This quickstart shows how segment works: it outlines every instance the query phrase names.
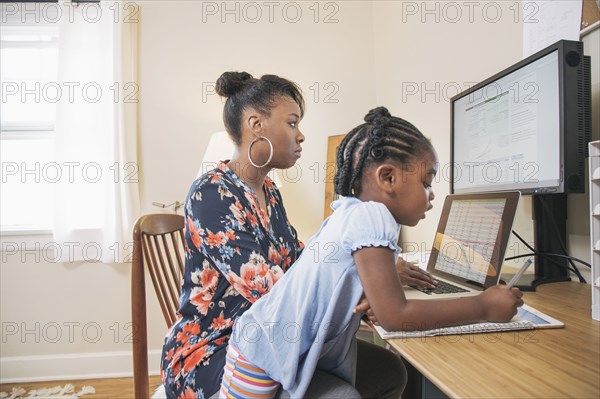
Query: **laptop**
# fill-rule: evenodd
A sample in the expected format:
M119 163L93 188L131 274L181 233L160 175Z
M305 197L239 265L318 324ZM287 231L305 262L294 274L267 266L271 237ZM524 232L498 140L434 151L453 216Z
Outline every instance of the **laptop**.
M477 194L448 195L445 201L426 270L438 281L438 286L434 291L417 287L405 287L404 291L407 299L442 299L476 295L485 289L498 283L520 196L520 191Z

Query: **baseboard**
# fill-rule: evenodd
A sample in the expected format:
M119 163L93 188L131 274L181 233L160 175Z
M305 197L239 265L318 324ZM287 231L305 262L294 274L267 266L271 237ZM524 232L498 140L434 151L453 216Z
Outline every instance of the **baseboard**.
M71 380L106 378L129 377L133 375L132 355L130 351L115 352L47 355L39 356L28 356L0 357L0 383L16 383L42 381ZM148 353L150 375L158 375L161 351L153 350Z

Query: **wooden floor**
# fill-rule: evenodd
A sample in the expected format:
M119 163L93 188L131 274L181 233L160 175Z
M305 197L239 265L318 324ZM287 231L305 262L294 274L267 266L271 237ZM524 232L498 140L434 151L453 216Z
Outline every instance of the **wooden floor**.
M101 379L79 380L59 381L7 384L0 384L0 392L6 392L10 395L13 387L21 387L28 391L33 389L50 388L60 385L64 387L67 383L75 386L75 392L79 391L84 385L95 387L96 394L88 394L81 397L83 399L135 399L133 393L133 378L112 378L110 379ZM150 395L154 392L155 387L159 385L160 381L160 376L150 376Z
M85 385L94 387L97 394L88 394L81 397L83 399L135 399L133 393L133 378L111 378L109 379L72 380L64 381L54 381L26 383L4 384L0 384L0 392L6 392L10 395L13 387L20 387L28 391L34 389L51 388L59 385L63 387L67 384L71 384L75 386L75 392L77 392ZM361 328L357 333L358 338L373 342L373 333L367 328ZM155 389L160 383L160 376L150 376L150 394L151 396Z

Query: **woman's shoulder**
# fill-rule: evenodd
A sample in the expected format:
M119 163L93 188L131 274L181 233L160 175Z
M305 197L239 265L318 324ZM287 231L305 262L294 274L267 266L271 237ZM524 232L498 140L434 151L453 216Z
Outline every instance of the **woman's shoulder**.
M217 168L212 169L197 177L192 184L190 188L190 194L207 190L209 190L220 187L231 189L240 185L235 180L231 173L228 173L227 169Z
M209 205L206 201L211 199L218 200L222 200L225 198L235 198L238 185L230 178L226 172L218 168L215 168L196 178L190 187L186 198L186 202ZM214 203L214 201L210 201L209 202Z
M200 188L207 185L226 183L231 183L231 178L229 177L227 171L229 170L225 167L221 167L223 164L219 164L218 166L214 168L207 171L201 175L196 178L191 187L196 187Z

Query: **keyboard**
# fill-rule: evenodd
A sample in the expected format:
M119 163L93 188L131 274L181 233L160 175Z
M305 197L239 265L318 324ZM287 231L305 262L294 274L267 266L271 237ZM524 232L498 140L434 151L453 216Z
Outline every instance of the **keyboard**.
M444 281L438 280L438 284L436 288L426 288L418 286L410 286L416 289L429 295L436 294L443 294L463 292L467 292L469 291L458 286L448 283Z

